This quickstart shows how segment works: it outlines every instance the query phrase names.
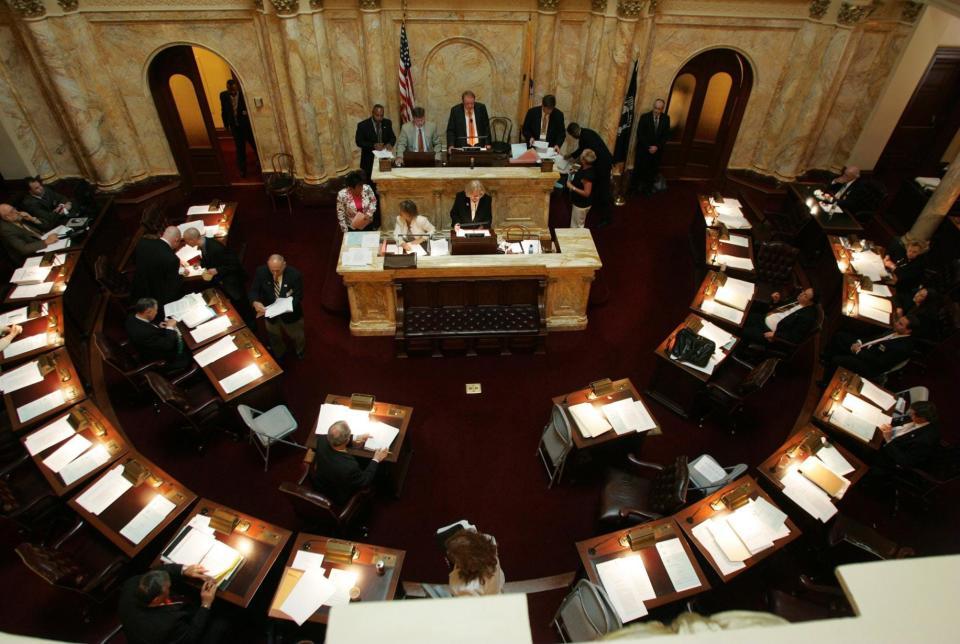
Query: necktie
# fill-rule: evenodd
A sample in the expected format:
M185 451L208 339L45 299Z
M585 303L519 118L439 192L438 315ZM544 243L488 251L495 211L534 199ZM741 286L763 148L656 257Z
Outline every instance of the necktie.
M16 226L17 225L31 234L38 238L42 238L41 234L26 224L22 222L16 222Z
M282 277L275 278L274 285L274 292L276 298L280 298L282 282Z
M477 144L477 137L476 128L474 122L473 114L470 114L467 116L468 120L468 144L473 146Z
M545 138L548 130L548 114L544 113L543 112L541 124L540 133L541 138Z
M422 128L418 128L418 151L423 152L427 151L426 148Z
M382 141L381 126L379 122L375 122L375 128L377 136L377 141L378 143L382 143Z
M655 130L657 130L659 125L659 116L655 114L654 119Z

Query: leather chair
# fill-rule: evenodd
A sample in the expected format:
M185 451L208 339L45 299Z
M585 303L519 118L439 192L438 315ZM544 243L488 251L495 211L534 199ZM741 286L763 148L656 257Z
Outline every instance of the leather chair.
M356 527L356 524L369 508L375 492L372 486L358 490L343 506L337 506L332 499L314 489L310 483L309 476L314 466L314 449L309 449L303 460L301 474L296 482L283 482L279 488L291 504L293 511L307 527L331 528L336 535L344 536L350 533L356 533L365 537L368 529L364 526Z
M202 453L211 426L210 423L219 416L222 406L218 393L206 382L200 382L187 389L182 387L156 372L150 371L143 374L146 382L161 404L171 409L179 415L197 439L197 450Z
M844 515L839 515L833 523L828 536L829 545L834 548L844 544L855 547L877 559L885 560L910 557L916 554L912 548L901 546L892 540L882 535L872 528L862 524Z
M162 201L155 201L146 206L142 212L141 217L141 226L144 237L159 237L168 224L168 220L166 214Z
M794 268L798 260L800 252L797 248L786 243L775 241L761 242L755 246L754 262L757 288L754 299L769 302L773 292L780 291L785 297L797 288L794 282Z
M776 358L767 358L756 366L734 359L726 360L712 381L707 384L706 391L708 407L706 412L700 419L699 423L702 428L707 417L717 412L722 412L730 423L731 434L735 431L736 425L734 415L741 411L749 397L762 389L773 375L780 361Z
M95 331L94 336L94 343L103 360L121 374L134 388L139 393L144 393L149 390L144 379L146 374L152 371L165 368L166 362L162 360L143 362L129 344L117 342L101 331ZM198 367L194 362L184 371L177 374L172 383L179 384L198 372Z
M874 218L876 214L881 208L886 200L888 195L886 188L882 182L874 179L862 179L857 182L862 184L857 192L857 197L854 202L845 204L846 208L855 219L864 222Z
M772 236L774 240L791 244L797 244L802 234L808 226L816 226L808 210L802 207L802 204L794 204L788 203L786 209L780 212L768 213L767 219L773 227Z
M799 575L800 587L789 592L775 589L766 592L767 607L770 612L783 618L792 623L853 616L853 612L842 590L837 586L819 584L807 575Z
M760 343L749 342L739 357L742 363L755 367L763 360L769 358L777 358L783 362L790 362L796 354L822 330L825 318L823 307L816 303L816 322L807 335L798 342L794 343L783 338L774 337L773 341Z
M94 266L95 279L103 292L110 297L122 301L129 299L131 290L131 282L126 274L111 266L108 258L104 255L99 255L95 261Z
M48 483L33 463L28 454L24 453L20 458L7 464L0 473L0 517L11 521L21 535L37 534L49 528L65 506L53 492Z
M299 186L294 171L294 160L292 155L285 153L278 153L273 155L271 161L273 172L265 180L265 189L271 200L273 212L276 212L275 197L281 197L286 198L288 205L288 212L292 216L291 196Z
M641 460L630 454L627 458L629 463L636 468L642 468L653 473L652 479L619 469L608 469L605 486L602 491L600 521L613 528L655 520L674 513L686 505L689 483L688 458L684 455L676 457L672 463L666 466Z
M892 478L894 493L894 511L898 511L901 504L906 500L919 510L927 510L940 500L941 495L946 498L946 494L960 479L960 446L942 440L933 456L922 468L916 467L895 466Z
M491 148L493 152L510 154L511 150L510 139L512 132L512 121L507 117L498 116L490 118Z

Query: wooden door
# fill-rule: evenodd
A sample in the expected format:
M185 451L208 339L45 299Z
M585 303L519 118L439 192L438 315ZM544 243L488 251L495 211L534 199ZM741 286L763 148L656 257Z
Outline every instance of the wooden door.
M752 73L748 63L739 53L726 49L706 51L685 64L673 82L666 109L671 121L671 135L665 147L661 163L661 172L668 178L715 178L725 169L752 88Z
M914 176L930 176L936 174L943 154L960 125L960 48L938 48L902 114L876 165L876 170L891 173L910 172Z
M150 86L157 110L180 174L186 186L201 187L228 185L223 161L216 143L216 130L193 52L189 46L176 46L161 52L151 64L149 71Z

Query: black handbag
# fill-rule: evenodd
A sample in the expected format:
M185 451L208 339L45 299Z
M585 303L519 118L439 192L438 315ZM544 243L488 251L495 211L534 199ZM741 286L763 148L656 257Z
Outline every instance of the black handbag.
M670 355L676 359L700 367L705 367L717 347L714 342L697 334L686 326L676 334Z

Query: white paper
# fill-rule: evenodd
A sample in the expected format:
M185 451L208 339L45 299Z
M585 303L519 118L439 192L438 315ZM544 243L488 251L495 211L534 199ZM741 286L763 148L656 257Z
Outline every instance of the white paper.
M399 429L385 423L378 421L370 421L364 429L362 433L366 433L370 435L363 447L369 451L375 451L378 449L389 449L393 442L399 433Z
M123 476L123 465L118 465L111 470L77 497L76 501L80 506L93 515L99 515L122 495L132 487L132 483Z
M323 571L322 564L324 558L324 554L301 550L296 553L294 560L291 565L291 568L304 571L309 570L314 570Z
M217 209L212 212L209 208L209 204L194 205L188 208L187 215L188 217L197 215L218 214L222 214L225 209L226 205L225 203L220 203Z
M892 314L868 307L861 306L858 310L859 315L865 318L873 320L882 324L891 324L891 315Z
M859 393L864 397L873 402L882 410L890 410L896 403L896 398L882 389L865 379L861 378L861 388Z
M717 259L717 263L724 265L730 268L748 271L752 271L754 269L754 265L751 259L720 254Z
M10 279L10 283L21 284L38 284L44 282L47 278L53 267L38 267L23 267L15 269Z
M58 473L68 464L89 449L92 444L87 438L79 434L75 434L74 436L46 458L44 459L43 464L54 473Z
M693 468L702 475L705 479L711 483L715 483L724 479L727 475L726 470L722 467L709 455L705 455L704 457L699 459L693 464Z
M749 237L738 235L730 234L726 240L722 240L723 243L732 245L740 247L749 247Z
M350 248L342 254L341 261L343 265L352 267L367 266L371 264L373 253L370 249L364 248Z
M68 416L63 416L27 436L25 440L25 447L31 455L35 455L69 438L75 434L75 430L68 420Z
M828 445L819 449L816 454L830 470L841 476L845 476L855 471L855 469L834 446Z
M10 393L39 382L44 379L40 371L38 362L34 361L0 375L0 389L5 393Z
M43 332L31 336L23 337L11 343L3 352L3 357L7 359L44 347L47 343L47 334Z
M237 346L234 341L234 335L228 335L193 355L195 360L199 366L204 367L213 362L237 350Z
M40 284L17 286L10 295L11 298L21 299L37 297L38 296L48 294L53 289L54 282L44 282Z
M859 303L861 307L865 306L882 312L891 313L893 309L892 302L888 299L876 296L862 290L859 294Z
M188 525L187 531L175 546L165 558L169 562L176 563L186 566L198 564L208 552L216 540L212 529L203 529ZM209 524L209 517L204 517L207 524Z
M744 311L752 298L754 297L756 288L755 284L734 278L728 276L725 282L717 290L714 296L714 300L740 310Z
M59 474L65 485L70 485L110 460L110 452L102 445L97 445L81 456L77 458L60 470Z
M341 421L347 422L351 429L351 434L358 435L366 433L371 421L369 412L360 410L354 410L344 405L334 404L322 404L319 413L316 428L316 434L326 435L330 426L336 422Z
M199 514L197 514L192 517L188 523L188 527L194 528L203 532L213 535L215 531L210 525L210 516Z
M231 324L227 315L221 315L198 326L190 332L192 339L198 343L203 342L227 330Z
M272 318L293 311L293 297L288 297L278 298L271 304L265 308L265 317Z
M581 432L586 438L597 437L612 429L612 425L604 418L600 411L595 408L591 402L584 402L569 407L568 410L575 420L577 425Z
M745 568L747 566L741 561L732 561L726 557L714 538L710 530L710 524L713 519L708 519L692 528L691 533L703 547L711 556L720 572L724 576Z
M35 400L23 405L16 410L21 423L24 423L45 413L59 406L63 405L66 401L65 395L62 389L56 389L56 390Z
M883 284L873 283L870 289L870 293L882 297L892 297L893 293L890 288Z
M794 468L789 471L781 480L784 486L783 493L812 516L826 523L837 511L830 498L823 490L807 479Z
M866 276L873 282L878 282L888 274L881 258L876 252L869 251L867 252L856 252L851 254L851 260L850 264L856 273Z
M528 148L526 143L511 143L511 159L515 159L521 156L526 152Z
M726 517L726 521L737 537L752 555L772 547L774 539L771 533L752 510L752 504L747 504Z
M37 251L37 253L42 254L59 250L67 248L71 246L72 239L65 238L51 244L42 249Z
M867 401L851 393L846 393L842 401L843 407L847 408L857 417L868 422L875 427L892 422L892 417L883 413L882 411Z
M714 299L705 299L700 308L706 313L719 318L727 320L735 324L740 324L744 316L744 312L721 303Z
M434 257L449 255L449 242L445 239L438 239L430 241L430 255Z
M175 509L176 504L159 494L158 494L120 530L120 534L136 545L140 542Z
M647 615L647 610L643 602L654 599L656 596L641 557L636 554L601 562L596 565L599 578L622 622L626 623Z
M783 531L787 517L787 514L772 504L763 497L759 496L751 501L749 505L753 514L775 538L779 538ZM789 528L785 534L789 534Z
M206 569L206 574L214 578L219 582L234 570L242 562L242 556L237 550L218 540L214 540L211 544L210 548L198 564Z
M296 584L280 608L282 612L286 614L300 626L314 614L335 591L336 587L334 583L325 577L321 571L313 570L306 570Z
M262 376L262 372L259 366L255 362L229 376L220 380L220 384L226 394L229 394L238 389L239 389Z
M391 159L395 158L393 152L389 150L383 149L385 150L374 150L372 151L375 158L380 159Z
M183 313L181 320L185 325L192 329L209 320L216 316L216 312L210 306L204 305L193 307Z
M874 435L876 426L869 421L858 417L841 405L835 404L831 407L830 418L830 422L836 426L868 443L871 441Z
M191 261L193 258L201 256L202 254L199 248L185 244L175 253L183 265Z
M13 324L18 324L24 322L28 319L28 307L23 307L4 313L0 317L0 326L9 326Z
M751 551L748 546L734 529L733 524L729 520L733 515L729 515L726 517L715 517L710 519L708 527L718 546L729 560L742 562L751 556ZM754 535L746 533L747 539Z
M675 538L664 541L656 542L656 548L660 556L666 571L676 592L680 592L690 589L699 587L701 583L680 539Z
M373 249L378 248L380 239L379 232L373 231L367 232L356 232L350 234L355 234L360 235L360 247L364 248Z
M618 435L634 432L640 432L653 429L656 425L641 401L636 401L631 398L626 398L615 402L602 405L603 413Z
M350 603L350 591L356 584L358 577L357 572L336 568L332 568L329 572L329 579L333 582L335 589L333 593L324 603L332 607L346 605Z

